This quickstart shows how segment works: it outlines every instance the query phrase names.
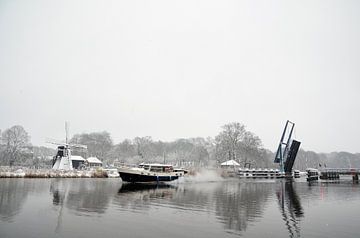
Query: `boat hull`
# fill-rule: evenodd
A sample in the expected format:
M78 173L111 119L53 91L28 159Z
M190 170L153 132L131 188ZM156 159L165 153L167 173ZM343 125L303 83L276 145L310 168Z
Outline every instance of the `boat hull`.
M153 182L157 183L160 182L167 182L175 180L179 178L179 176L161 175L160 176L150 175L141 174L125 172L119 172L119 174L122 180L126 182L136 183Z

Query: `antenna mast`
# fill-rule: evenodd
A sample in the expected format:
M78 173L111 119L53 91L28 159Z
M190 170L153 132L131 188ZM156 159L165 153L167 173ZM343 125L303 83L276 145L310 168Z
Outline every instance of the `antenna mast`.
M69 122L67 121L65 121L65 130L66 136L65 134L66 138L65 136L66 141L65 142L67 146L69 142L69 137L68 139L69 133Z

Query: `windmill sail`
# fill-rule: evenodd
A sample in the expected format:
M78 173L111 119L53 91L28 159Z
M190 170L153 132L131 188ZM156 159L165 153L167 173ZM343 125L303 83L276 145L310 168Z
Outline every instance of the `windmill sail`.
M65 121L65 142L64 142L57 140L51 139L47 139L46 142L49 143L54 144L58 146L57 151L58 149L56 156L54 156L53 165L52 169L59 170L73 170L73 166L71 158L71 149L69 148L80 148L87 149L87 146L85 145L69 143L69 123Z

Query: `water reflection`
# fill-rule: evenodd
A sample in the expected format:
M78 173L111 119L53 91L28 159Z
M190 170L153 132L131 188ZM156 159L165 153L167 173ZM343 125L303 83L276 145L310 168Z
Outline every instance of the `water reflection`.
M220 221L225 225L225 229L229 230L238 231L245 231L249 223L254 221L262 216L267 201L271 193L271 184L261 183L235 183L231 184L227 184L218 188L216 192L216 213Z
M70 210L68 211L75 211L75 215L82 216L89 216L93 213L98 214L104 214L111 200L111 194L114 194L115 188L119 185L116 183L112 183L106 180L67 179L55 179L51 181L50 187L50 191L52 195L52 202L56 211L57 209L57 220L55 229L55 233L61 233L63 220L64 206Z
M0 220L3 221L12 222L14 217L19 213L22 208L23 203L26 201L28 195L29 189L27 189L26 182L24 179L1 179L0 184Z
M360 199L360 186L352 183L317 183L310 186L305 182L287 182L283 180L227 180L219 182L202 182L194 183L188 182L169 185L144 185L122 184L120 180L102 179L0 179L0 237L25 237L30 227L38 232L38 237L69 237L73 234L81 234L77 237L96 237L100 236L115 237L121 232L122 236L129 237L135 234L140 237L165 237L172 235L186 237L235 237L239 236L258 237L285 237L318 236L327 237L332 236L355 237L358 233L358 206ZM324 230L324 219L329 225ZM304 216L306 212L306 222Z
M143 212L150 209L153 204L159 203L159 201L170 200L172 199L176 191L176 187L170 185L164 184L137 184L125 183L127 184L122 184L119 190L117 195L115 195L113 202L116 206L122 210L130 210L134 212Z
M167 207L181 211L193 213L204 212L214 214L218 221L224 225L224 229L232 233L238 233L246 230L248 223L254 222L261 217L265 209L266 202L272 193L273 185L269 184L259 183L220 182L222 183L180 184L175 186L171 185L148 185L126 184L121 187L113 202L122 210L130 210L134 212L145 212L153 207L158 206Z
M123 184L119 181L113 182L108 180L68 179L52 179L43 181L37 180L3 180L0 184L0 220L5 221L11 221L20 211L30 192L35 191L34 196L40 196L43 192L38 189L50 191L50 200L52 209L56 215L56 233L61 232L63 214L69 212L77 216L104 216L108 211L110 206L114 206L116 210L120 210L133 213L144 213L153 208L164 208L174 210L178 213L185 213L193 215L202 214L212 214L227 232L241 234L245 232L249 224L258 222L266 210L267 205L273 196L275 189L282 217L284 221L290 237L300 237L300 229L299 220L305 215L300 200L292 183L284 182L272 183L229 181L213 183L191 183L171 185L164 184L160 185L145 185Z
M278 200L282 217L285 223L286 228L289 233L289 237L293 238L294 237L301 237L300 232L300 218L304 216L303 209L301 205L300 200L293 186L293 181L280 181L279 187L276 193Z
M116 190L120 184L116 183L110 183L106 180L97 180L75 179L56 179L51 181L50 190L52 194L52 201L55 206L62 205L64 204L68 209L82 213L93 213L104 214L111 200L111 195L116 193Z
M152 190L158 190L170 188L175 188L175 186L168 184L148 184L144 183L144 184L125 183L123 184L122 184L118 192L119 193L123 193L136 192Z

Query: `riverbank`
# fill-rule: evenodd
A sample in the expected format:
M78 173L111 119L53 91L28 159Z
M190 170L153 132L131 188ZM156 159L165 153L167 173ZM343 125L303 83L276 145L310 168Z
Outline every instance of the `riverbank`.
M102 169L84 170L78 170L66 171L47 169L33 169L23 168L19 168L17 169L0 169L0 178L105 178L109 177L107 171Z

